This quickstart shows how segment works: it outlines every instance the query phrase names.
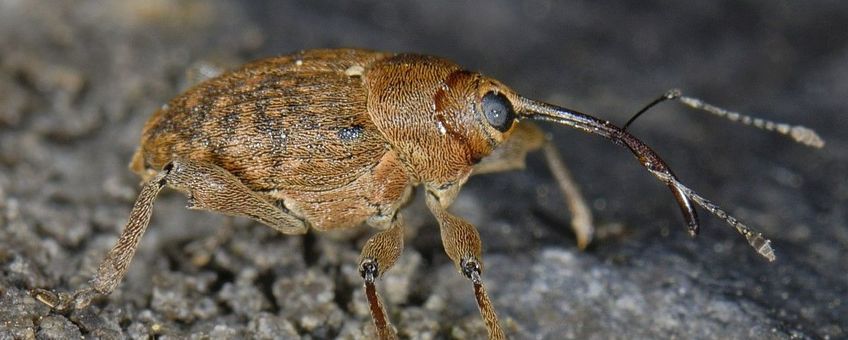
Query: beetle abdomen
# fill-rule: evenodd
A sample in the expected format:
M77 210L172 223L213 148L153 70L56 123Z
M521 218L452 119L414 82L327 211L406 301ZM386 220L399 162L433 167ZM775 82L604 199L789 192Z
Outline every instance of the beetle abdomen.
M154 115L145 126L138 156L143 162L143 168L136 165L134 170L159 169L175 156L214 163L233 173L252 189L259 191L272 190L323 191L349 184L374 166L389 147L366 113L366 94L360 78L362 68L386 55L362 50L320 50L258 61L200 84L173 100Z

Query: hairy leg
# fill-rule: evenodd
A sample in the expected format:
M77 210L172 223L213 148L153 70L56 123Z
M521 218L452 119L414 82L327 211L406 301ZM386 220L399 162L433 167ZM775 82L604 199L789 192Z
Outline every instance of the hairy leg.
M446 252L462 274L471 280L479 310L486 325L489 339L506 339L505 335L499 323L497 315L482 282L482 269L481 252L482 246L478 231L474 226L462 219L449 213L436 194L428 191L426 195L427 206L438 220L440 226L442 242Z
M246 216L263 223L285 234L301 234L306 232L307 228L303 221L281 210L265 199L245 186L233 175L222 168L211 164L185 160L174 160L166 165L160 172L145 183L131 211L129 219L118 241L108 253L90 282L90 286L78 290L71 294L64 293L56 294L43 290L35 290L35 297L55 309L66 310L73 308L83 308L88 305L93 297L98 294L107 295L115 289L126 273L137 248L150 220L154 203L157 195L166 185L186 193L189 197L188 208L207 210L237 216Z
M547 163L563 194L567 205L572 215L571 225L576 237L579 249L585 249L591 241L594 234L594 228L591 210L583 197L575 180L574 180L556 148L549 142L544 145L543 150Z
M376 290L375 281L392 267L399 257L403 248L403 220L401 214L396 214L389 228L376 234L369 239L362 250L359 261L360 273L365 281L364 286L377 334L380 339L396 339L397 335L386 314L386 310L379 295Z
M474 174L480 174L525 169L525 159L528 152L535 151L542 148L546 162L563 194L572 217L571 225L577 239L578 247L583 250L590 242L594 233L591 210L579 190L579 186L575 182L557 150L545 136L541 129L531 122L522 121L510 137L500 146L474 167Z

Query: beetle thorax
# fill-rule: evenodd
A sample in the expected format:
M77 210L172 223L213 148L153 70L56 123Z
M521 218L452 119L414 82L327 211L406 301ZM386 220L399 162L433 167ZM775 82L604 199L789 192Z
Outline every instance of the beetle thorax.
M495 141L487 135L477 112L477 103L479 75L461 69L451 62L438 58L414 55L401 55L378 62L366 71L365 80L368 93L368 111L376 125L398 154L418 182L433 184L450 184L467 177L473 166L492 151Z

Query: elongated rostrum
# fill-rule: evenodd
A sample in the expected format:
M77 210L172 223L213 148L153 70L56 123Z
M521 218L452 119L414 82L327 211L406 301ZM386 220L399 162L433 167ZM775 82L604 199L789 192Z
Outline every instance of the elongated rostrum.
M356 227L364 223L379 230L366 242L359 261L359 268L378 337L394 339L397 335L374 284L378 278L391 268L402 252L404 222L400 209L410 198L414 187L424 187L427 206L438 221L444 249L461 274L469 278L490 338L499 339L505 336L483 283L482 244L476 227L447 210L470 175L521 169L527 152L541 149L567 201L579 247L584 248L593 236L591 213L555 148L533 121L546 121L575 128L603 137L630 150L640 163L672 192L693 235L698 232L697 204L730 224L768 261L776 259L769 240L682 184L657 153L627 131L590 115L525 98L496 80L464 69L445 59L426 55L386 53L354 49L309 50L254 62L198 84L156 111L144 126L140 143L130 168L143 179L143 185L120 238L107 255L88 286L67 294L38 289L35 297L59 310L85 307L97 295L109 294L121 283L150 219L156 195L167 186L188 195L188 208L248 217L286 234L304 234L309 228L321 231ZM820 148L824 143L812 130L730 112L673 91L661 98L677 100L687 106L786 135L804 144Z

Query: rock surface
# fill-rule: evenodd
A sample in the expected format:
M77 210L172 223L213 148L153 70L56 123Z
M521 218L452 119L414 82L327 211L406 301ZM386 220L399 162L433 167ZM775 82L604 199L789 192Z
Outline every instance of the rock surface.
M671 197L633 161L631 155L603 140L563 128L547 127L593 207L599 235L586 252L577 251L563 202L538 154L530 157L527 171L472 178L452 209L479 226L485 246L486 280L507 332L514 338L578 339L651 338L759 339L848 337L847 213L848 189L848 103L848 2L788 3L765 1L684 2L634 1L616 4L561 4L553 1L403 2L270 1L242 3L221 0L85 1L70 2L0 1L0 339L118 338L359 338L375 336L355 264L367 230L348 235L313 234L286 238L253 223L184 209L185 198L175 193L162 195L127 278L115 292L86 309L67 314L54 313L26 294L32 288L71 290L84 284L116 239L137 192L137 179L125 168L149 114L192 82L185 70L209 71L208 65L234 65L250 59L317 47L355 47L436 54L496 77L527 96L581 110L621 123L648 101L673 86L722 106L815 128L829 144L819 151L671 104L655 109L630 128L661 154L684 182L770 236L778 253L777 263L767 263L756 256L742 239L720 221L703 212L701 237L688 239ZM409 227L406 250L397 267L379 282L401 336L413 338L479 338L485 335L468 282L456 272L442 251L435 223L419 199L405 210Z

